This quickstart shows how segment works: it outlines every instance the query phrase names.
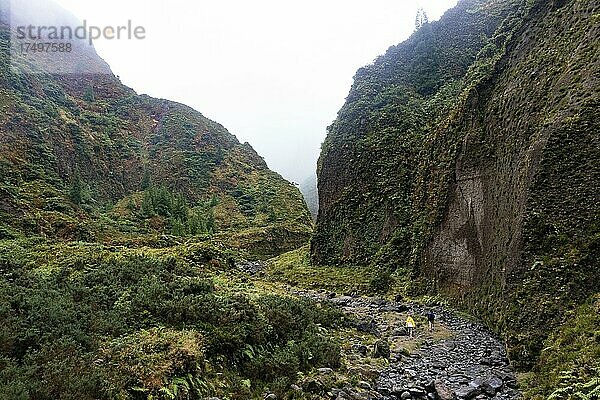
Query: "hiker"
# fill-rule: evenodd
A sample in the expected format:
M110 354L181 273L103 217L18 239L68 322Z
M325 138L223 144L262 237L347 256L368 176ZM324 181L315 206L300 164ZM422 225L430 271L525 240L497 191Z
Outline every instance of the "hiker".
M410 313L407 318L406 321L406 328L409 336L412 337L414 336L415 321L414 320L412 317L412 313Z
M434 311L430 309L427 315L428 324L429 328L429 332L432 332L434 327L435 315L433 312Z

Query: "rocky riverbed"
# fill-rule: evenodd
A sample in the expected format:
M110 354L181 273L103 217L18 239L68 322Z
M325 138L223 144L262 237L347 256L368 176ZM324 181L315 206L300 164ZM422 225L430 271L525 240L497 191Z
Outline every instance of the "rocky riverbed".
M356 330L376 336L377 340L372 346L366 346L357 340L349 345L355 359L362 357L381 357L389 359L389 363L378 371L376 379L329 390L326 396L338 400L398 400L425 399L429 400L474 399L480 400L489 399L506 400L520 398L514 373L510 366L500 339L480 324L468 320L440 306L432 307L436 317L436 325L433 333L428 332L424 316L429 309L417 304L366 297L348 296L337 297L333 293L293 290L294 294L319 300L331 302L356 318ZM414 339L407 336L404 327L404 321L408 312L413 313L418 324Z

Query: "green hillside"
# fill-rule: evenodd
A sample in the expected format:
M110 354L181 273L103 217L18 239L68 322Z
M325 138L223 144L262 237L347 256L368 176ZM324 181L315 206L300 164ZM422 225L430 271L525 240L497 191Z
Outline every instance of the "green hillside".
M302 195L296 187L271 170L248 143L241 143L221 125L184 105L135 93L119 81L95 52L66 62L94 64L103 74L51 74L34 72L23 58L9 58L10 35L3 2L0 29L0 283L0 399L186 399L217 395L238 400L260 396L264 390L285 394L299 373L323 366L339 367L339 348L321 329L345 324L341 314L289 296L249 283L236 266L249 260L262 260L306 245L312 230L312 221Z
M276 229L290 232L289 243L282 243L278 253L296 248L307 240L311 230L310 216L300 193L294 186L269 169L264 161L247 143L242 144L223 127L184 105L138 94L122 85L114 75L65 75L31 74L9 67L9 34L6 25L1 32L0 102L2 109L0 124L0 212L2 216L0 237L8 238L34 234L55 239L112 242L142 241L157 234L182 236L244 230L251 228ZM97 56L97 63L105 63Z

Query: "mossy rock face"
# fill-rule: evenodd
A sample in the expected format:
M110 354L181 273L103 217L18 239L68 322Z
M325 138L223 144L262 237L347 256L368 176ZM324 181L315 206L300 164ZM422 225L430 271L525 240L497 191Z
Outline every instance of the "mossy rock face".
M600 277L598 245L600 205L600 125L596 114L600 104L597 4L576 0L560 2L530 1L463 1L438 22L420 29L406 43L393 47L373 64L358 71L349 98L330 129L319 160L320 210L311 250L313 261L335 264L351 261L370 265L379 271L400 270L411 295L442 293L478 316L506 338L513 364L525 370L536 364L545 338L564 323L566 313L595 294Z
M493 41L504 42L493 34L503 20L514 14L513 5L505 2L463 1L437 22L425 25L404 43L392 47L372 65L359 69L349 95L337 118L329 128L318 165L319 203L319 217L312 243L313 259L318 263L369 262L384 244L393 239L397 232L404 229L408 247L422 245L424 235L412 231L420 218L413 209L429 191L437 190L441 199L447 178L446 173L454 158L456 137L444 135L440 127L450 123L449 116L455 116L455 103L464 102L464 91L480 80L486 66L494 60L499 51ZM428 222L435 217L435 209L423 217ZM450 142L453 147L440 147L438 141Z

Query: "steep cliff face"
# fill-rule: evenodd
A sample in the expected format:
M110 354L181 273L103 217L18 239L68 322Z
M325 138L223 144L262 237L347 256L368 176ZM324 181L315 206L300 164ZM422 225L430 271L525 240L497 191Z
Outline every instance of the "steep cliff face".
M312 228L309 214L299 190L269 169L263 159L247 144L242 144L222 126L189 107L173 102L139 95L122 84L98 55L85 53L86 70L105 70L106 73L82 74L26 73L27 67L21 59L10 58L10 28L5 17L0 30L1 61L0 70L0 173L2 179L0 186L0 236L10 237L21 234L37 234L65 239L88 240L114 238L122 233L134 237L139 234L156 232L180 235L253 228L274 229L290 233L289 249L301 245L308 237Z
M329 128L329 133L323 145L318 167L319 180L319 219L313 242L313 255L318 262L333 263L346 260L364 262L368 260L401 229L411 224L414 218L411 212L412 195L416 189L416 177L422 158L428 154L421 154L429 134L443 121L464 87L471 82L464 77L484 46L483 58L492 46L501 45L505 38L493 36L499 24L509 16L515 19L520 10L515 10L511 2L462 1L456 8L448 11L442 20L424 26L407 41L391 48L372 65L359 69L349 95L335 122ZM410 235L407 231L399 241L409 240Z
M539 354L543 346L544 332L559 322L573 305L584 302L594 291L600 278L598 270L598 219L600 211L600 126L597 114L600 104L599 24L592 20L600 7L592 2L570 2L562 7L542 6L532 10L531 18L516 34L492 75L478 86L472 94L472 101L458 124L463 139L457 155L454 180L450 185L447 209L425 253L421 268L423 275L436 279L439 289L454 295L465 296L464 300L492 321L496 320L498 311L505 308L506 294L510 303L498 326L507 331L513 358L527 366L530 354ZM511 332L516 326L521 333Z
M381 268L399 268L399 277L411 277L412 293L428 292L443 293L473 311L506 336L513 361L520 367L530 367L539 355L547 334L564 321L568 312L597 292L600 198L599 77L600 4L596 1L462 1L439 21L426 27L358 73L347 101L328 133L319 164L320 213L312 247L315 262L360 261Z

